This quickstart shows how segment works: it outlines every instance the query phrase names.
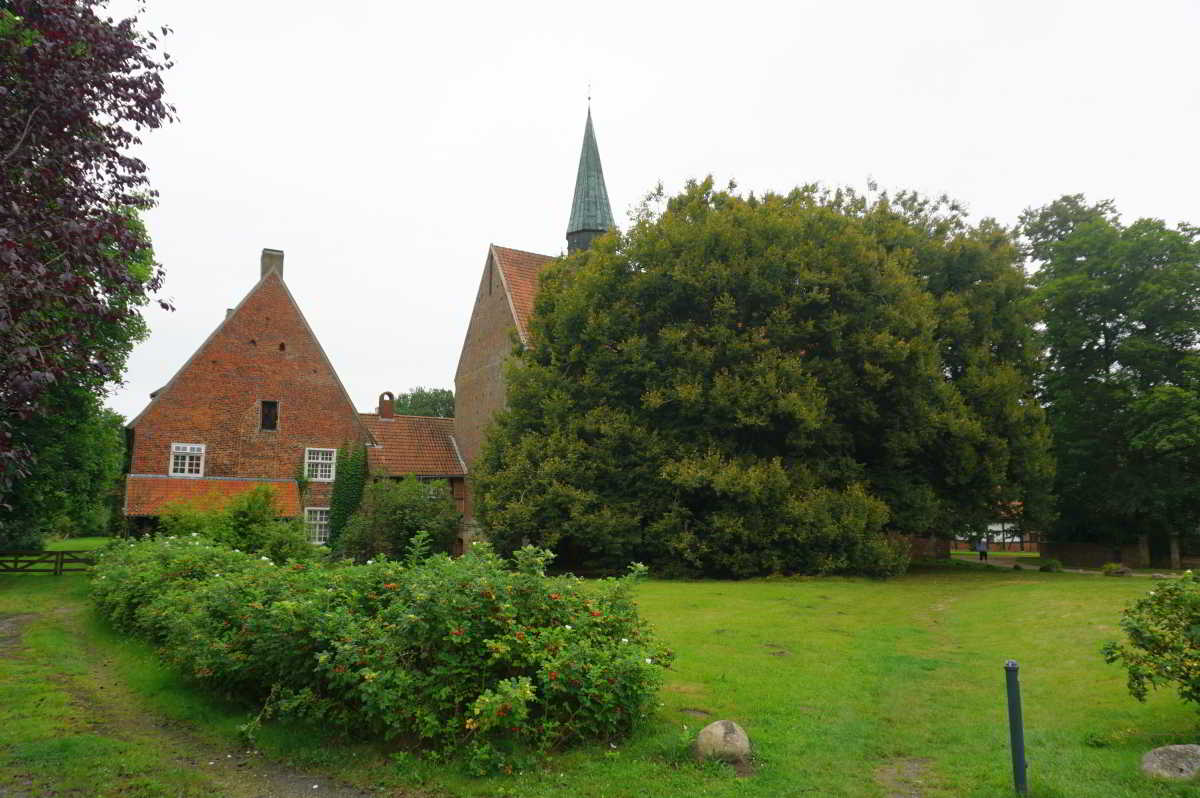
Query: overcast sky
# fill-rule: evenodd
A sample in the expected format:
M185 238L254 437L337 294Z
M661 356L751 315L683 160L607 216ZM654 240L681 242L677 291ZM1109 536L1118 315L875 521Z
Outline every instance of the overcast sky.
M144 23L174 28L165 46L177 63L166 80L181 121L149 135L140 153L162 198L147 220L175 312L146 311L152 334L130 357L126 383L108 403L127 417L135 416L257 280L262 247L286 251L285 279L359 409L370 410L381 391L453 386L453 375L489 243L550 254L562 252L591 82L597 139L617 223L660 180L672 193L691 177L735 178L743 190L784 190L809 181L945 192L967 203L973 215L1012 224L1022 210L1074 192L1115 200L1124 215L1199 222L1200 2L1023 2L636 2L458 3L150 0ZM135 3L113 0L111 14L127 16Z

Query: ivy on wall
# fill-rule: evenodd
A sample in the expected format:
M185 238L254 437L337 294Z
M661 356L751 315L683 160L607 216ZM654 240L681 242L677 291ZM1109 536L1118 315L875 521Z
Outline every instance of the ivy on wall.
M343 528L360 505L368 474L366 449L361 443L349 443L344 445L338 451L335 477L330 504L330 544L336 541Z

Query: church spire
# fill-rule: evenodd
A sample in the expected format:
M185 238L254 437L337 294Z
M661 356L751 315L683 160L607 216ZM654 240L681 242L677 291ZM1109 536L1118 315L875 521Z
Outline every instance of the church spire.
M590 102L589 106L570 219L567 232L568 250L574 252L587 249L595 237L606 232L615 226L605 184L590 112Z

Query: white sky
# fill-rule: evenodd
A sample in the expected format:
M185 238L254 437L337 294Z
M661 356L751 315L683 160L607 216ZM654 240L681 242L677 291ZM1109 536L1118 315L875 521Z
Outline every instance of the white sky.
M370 410L381 391L453 386L453 375L489 242L553 255L562 251L591 81L593 117L614 215L623 227L629 210L660 180L673 193L690 177L736 178L742 190L785 190L808 181L944 192L966 202L974 214L1013 224L1021 210L1072 192L1114 199L1124 215L1200 222L1195 199L1200 173L1196 154L1200 115L1200 1L1087 1L739 2L458 3L150 0L144 23L174 27L165 47L178 64L166 77L181 122L150 134L142 153L162 202L146 219L176 312L146 311L152 335L131 355L126 386L114 392L108 405L132 418L255 283L263 246L286 250L286 281L359 409ZM133 0L113 0L111 14L126 16Z

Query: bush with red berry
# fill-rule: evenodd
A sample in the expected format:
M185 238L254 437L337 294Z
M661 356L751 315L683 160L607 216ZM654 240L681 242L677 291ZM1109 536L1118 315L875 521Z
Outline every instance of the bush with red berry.
M115 547L101 555L92 580L94 601L116 627L155 641L167 660L201 682L260 703L260 717L285 716L314 720L348 731L419 739L442 755L461 751L473 772L510 769L535 754L581 740L608 740L627 735L651 710L671 654L658 643L637 611L631 590L646 569L636 565L621 579L591 580L545 574L550 553L525 547L508 562L481 544L461 558L411 556L404 562L380 560L363 565L295 563L281 565L195 538L139 542Z

